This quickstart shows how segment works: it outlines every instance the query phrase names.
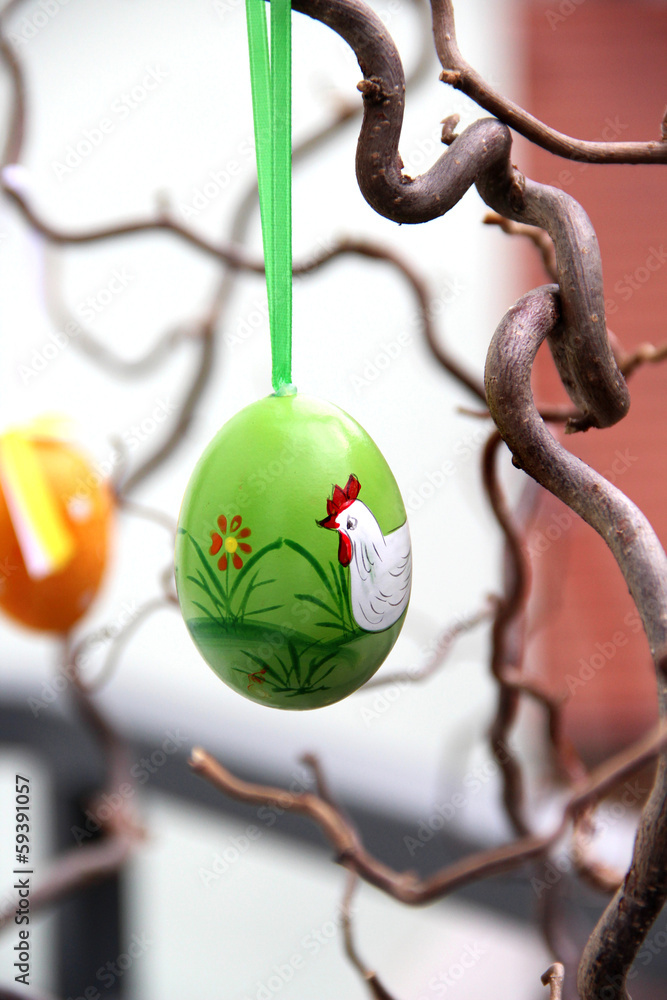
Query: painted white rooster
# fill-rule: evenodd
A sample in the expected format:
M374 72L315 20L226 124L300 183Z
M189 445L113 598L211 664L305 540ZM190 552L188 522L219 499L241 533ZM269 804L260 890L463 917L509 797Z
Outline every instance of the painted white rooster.
M317 522L320 526L339 531L338 559L341 564L350 568L352 614L358 626L365 631L378 632L388 628L399 619L407 607L411 588L411 543L407 521L385 537L371 510L357 498L361 487L356 475L350 475L345 488L335 485L331 499L327 500L327 517Z

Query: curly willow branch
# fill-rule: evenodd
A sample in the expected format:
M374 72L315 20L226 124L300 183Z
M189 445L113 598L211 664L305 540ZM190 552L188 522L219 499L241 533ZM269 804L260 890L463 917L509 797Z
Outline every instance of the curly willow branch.
M294 0L294 8L330 26L355 50L364 78L359 86L364 98L364 112L357 148L356 167L359 186L368 203L380 214L398 223L421 223L444 215L474 183L485 203L508 220L545 229L555 246L558 285L532 292L508 313L492 342L487 362L486 379L489 407L501 433L521 466L591 524L606 540L619 563L642 618L657 667L662 718L667 714L666 661L667 615L667 558L645 517L618 490L563 449L549 434L534 404L530 388L530 374L537 346L547 338L564 387L583 416L570 421L569 430L609 426L623 417L629 406L627 387L613 355L606 330L600 252L593 227L580 205L562 191L527 180L512 166L510 128L496 119L477 120L458 136L447 135L448 148L428 171L414 179L404 174L398 149L404 113L405 83L400 57L381 21L359 0ZM667 765L661 757L655 787L642 816L631 869L589 941L580 970L579 986L583 1000L598 998L603 987L612 988L614 1000L627 1000L625 977L643 939L667 897ZM451 0L432 0L435 46L446 70L448 62L460 60L455 86L467 78L480 85L456 50ZM493 108L504 122L520 125L514 110L502 101ZM612 163L615 154L607 143L607 149L586 151L586 155ZM663 158L664 144L657 144L648 155ZM478 88L475 98L484 106L485 96Z
M611 425L623 417L630 405L626 385L614 359L606 333L601 264L597 237L585 212L573 198L558 189L527 180L511 165L511 134L509 128L496 119L479 119L456 137L432 167L414 179L404 175L398 149L404 113L405 83L400 56L380 19L359 0L295 0L292 7L330 26L353 47L365 79L358 85L364 97L364 112L357 148L356 164L358 185L367 201L378 213L398 223L421 223L441 216L451 209L474 183L487 205L510 220L544 228L555 242L564 324L548 341L563 384L584 417L572 422L572 429Z
M506 315L493 338L487 358L486 379L488 405L501 433L522 468L588 522L604 538L618 562L643 621L657 672L661 718L667 716L667 558L653 529L639 509L603 477L565 450L550 434L537 411L531 392L530 376L537 349L545 338L557 332L563 321L557 285L540 287L523 297ZM623 884L607 908L586 947L579 972L579 989L583 1000L592 1000L602 995L612 1000L629 1000L624 982L638 949L667 899L667 763L663 754L659 761L655 785L641 818L631 866Z

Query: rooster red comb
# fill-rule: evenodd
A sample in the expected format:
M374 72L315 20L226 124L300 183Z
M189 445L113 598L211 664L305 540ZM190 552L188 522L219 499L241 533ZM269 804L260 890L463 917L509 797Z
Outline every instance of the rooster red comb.
M316 522L321 526L332 529L337 530L336 518L339 513L348 507L357 499L360 489L360 482L354 474L351 474L344 489L338 485L334 485L331 499L327 499L327 517Z

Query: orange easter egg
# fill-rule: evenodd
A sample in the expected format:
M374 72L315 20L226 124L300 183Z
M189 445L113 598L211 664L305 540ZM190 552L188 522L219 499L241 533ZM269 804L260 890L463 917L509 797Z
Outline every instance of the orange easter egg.
M94 470L86 456L69 442L53 438L30 437L30 444L35 462L53 504L53 513L67 541L67 559L52 572L36 573L28 568L15 526L18 517L4 480L0 485L0 608L21 624L35 629L60 633L66 632L85 614L99 589L108 559L114 507L112 490Z

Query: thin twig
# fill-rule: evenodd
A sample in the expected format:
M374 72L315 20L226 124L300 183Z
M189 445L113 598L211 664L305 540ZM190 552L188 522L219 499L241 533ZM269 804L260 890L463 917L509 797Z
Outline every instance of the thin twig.
M341 909L345 953L353 967L358 971L360 976L368 988L369 994L377 1000L394 1000L393 995L388 992L378 978L376 973L368 969L356 950L353 936L351 903L358 883L358 877L355 872L347 872L346 886Z
M667 143L662 129L658 140L643 142L610 142L579 140L554 130L496 91L465 60L458 49L452 0L432 0L433 24L436 48L443 70L440 79L469 96L480 106L539 146L560 156L578 161L600 163L667 163Z
M414 683L426 680L434 674L444 665L457 639L492 617L496 607L496 598L489 597L482 608L465 618L460 619L444 629L435 641L433 650L422 665L418 668L395 672L370 679L358 692L363 693L371 689L398 683Z
M553 963L541 977L541 982L545 985L550 985L550 1000L562 1000L562 989L565 971L562 963Z
M508 235L526 237L532 242L540 254L544 268L549 279L555 283L558 279L556 256L553 240L544 229L514 222L495 213L487 213L483 219L483 224L496 226Z
M422 905L444 897L472 882L511 870L527 862L544 856L563 835L571 821L591 804L603 798L619 783L654 759L667 744L667 724L661 724L627 750L611 758L573 787L559 824L548 834L523 837L507 845L474 853L423 879L412 872L397 872L367 852L350 820L335 806L311 792L292 793L280 788L247 782L232 774L202 748L193 749L189 763L192 769L228 796L252 804L273 806L308 817L316 823L335 850L337 861L392 897L409 905Z

